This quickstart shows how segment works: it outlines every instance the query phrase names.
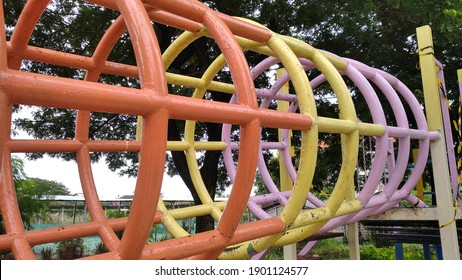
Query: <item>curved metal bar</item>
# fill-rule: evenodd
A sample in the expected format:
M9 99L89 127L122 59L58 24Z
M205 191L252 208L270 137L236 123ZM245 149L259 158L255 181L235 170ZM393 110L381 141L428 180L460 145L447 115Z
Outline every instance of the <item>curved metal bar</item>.
M33 31L50 1L46 0L30 0L25 6L10 41L6 41L2 6L0 10L0 156L0 205L6 233L0 236L0 250L11 251L17 259L36 259L32 249L35 245L94 235L100 236L109 252L92 256L87 259L224 259L247 258L263 254L273 246L281 246L302 240L317 232L324 232L387 210L404 200L418 207L427 207L411 191L424 171L431 141L438 140L439 132L428 130L427 120L417 99L403 83L391 75L362 63L320 50L293 38L276 34L255 22L222 14L197 1L181 0L95 0L87 1L122 13L105 32L92 56L88 57L29 45ZM76 154L82 188L92 221L76 225L37 231L24 229L13 180L11 154L18 152L67 152ZM139 152L139 170L132 207L128 218L106 219L93 178L90 153L97 152ZM35 105L77 110L75 137L69 140L10 139L13 104ZM160 197L166 150L186 152L190 173L202 204L178 209L168 209ZM319 132L340 135L342 161L334 189L325 202L310 192L317 165ZM92 111L137 115L143 117L136 141L89 139L90 115ZM205 36L216 43L221 53L198 78L166 72L174 59L197 39ZM209 150L222 151L226 170L233 185L228 202L215 202L208 193L200 173L197 152ZM88 71L84 81L17 71L24 59ZM287 173L293 182L292 190L280 191L270 175L264 156L266 150L281 151ZM369 137L374 143L370 165L363 168L370 172L362 188L355 193L354 181L360 137ZM319 116L316 108L315 89L326 81L338 102L338 118ZM130 65L108 60L108 56L123 33L128 30L138 65ZM161 55L152 23L165 24L185 32ZM197 121L223 123L222 141L208 142L194 140ZM218 224L214 229L202 233L190 234L176 221L210 214ZM343 78L352 81L368 108L373 121L363 122L357 118L355 105ZM140 79L141 89L97 83L102 73ZM255 89L253 81L261 75L268 75L279 62L287 71L268 88ZM168 119L186 120L183 141L167 141ZM301 132L300 161L296 168L292 163L289 130L297 130ZM163 224L173 236L171 240L146 243L153 224ZM269 194L250 196L257 168L268 189ZM263 128L280 129L282 138L276 142L260 142ZM247 50L269 56L250 70L244 54ZM230 104L203 99L208 90L232 95ZM192 97L169 94L167 83L194 89ZM411 141L419 144L419 154L413 167L407 167ZM229 70L233 83L225 83L214 79L222 69ZM382 94L390 105L394 119L387 119L379 98ZM382 192L375 191L387 166L391 174ZM240 224L246 206L259 220ZM272 110L270 104L281 101L289 102L288 112ZM270 214L263 207L270 204L277 204L282 208L279 215ZM281 87L290 81L296 94L280 94ZM233 125L239 126L240 141L232 142ZM309 81L306 73L316 68L321 74ZM122 230L124 234L120 241L114 233ZM389 138L397 139L397 147Z

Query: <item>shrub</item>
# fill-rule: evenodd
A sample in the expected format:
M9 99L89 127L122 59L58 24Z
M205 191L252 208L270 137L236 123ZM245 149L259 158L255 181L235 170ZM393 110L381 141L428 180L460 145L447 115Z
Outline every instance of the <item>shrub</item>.
M271 248L269 252L265 255L264 259L267 260L279 260L283 259L284 254L283 249L283 247L274 247L276 248Z
M103 242L99 242L101 243L98 243L93 252L94 254L95 255L96 255L108 252L108 251Z
M14 260L14 256L13 256L12 252L8 251L9 252L4 251L2 252L0 252L0 260Z
M53 258L53 248L51 247L43 247L39 249L38 255L39 259L44 260L52 260Z
M348 245L335 239L325 239L320 241L311 251L310 255L318 257L325 260L336 260L349 259L349 250Z
M106 213L108 219L113 219L117 218L126 217L129 215L129 211L128 210L120 209L114 209L112 210L108 210ZM118 238L121 239L122 239L123 233L125 231L117 231L119 232L115 232Z
M360 247L360 254L361 260L392 260L396 259L395 251L394 247L382 247L378 248L372 244L365 244Z
M58 259L61 260L71 260L83 257L84 253L84 249L83 240L82 238L76 238L78 239L68 240L62 241L58 243L57 250Z

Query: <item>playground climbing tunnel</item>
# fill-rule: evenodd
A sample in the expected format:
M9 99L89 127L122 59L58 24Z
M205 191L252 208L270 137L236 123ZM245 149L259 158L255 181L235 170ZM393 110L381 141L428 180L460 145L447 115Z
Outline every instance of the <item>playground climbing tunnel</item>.
M91 57L29 44L29 40L50 1L30 0L26 4L10 38L5 38L5 30L0 30L0 103L1 211L6 231L0 238L0 250L12 251L16 259L34 259L33 246L41 244L94 235L100 237L108 251L86 259L236 259L249 258L269 248L298 242L314 234L355 222L393 207L403 199L419 208L426 205L411 192L421 176L427 160L430 141L438 138L438 131L429 131L420 103L403 83L391 75L357 61L335 55L293 38L277 34L255 22L222 14L196 1L177 0L171 1L92 0L95 9L102 7L120 12L120 16L109 24ZM17 203L11 167L11 156L15 153L42 153L47 152L75 154L82 188L91 221L79 224L41 230L25 230ZM135 193L128 218L109 219L105 216L92 175L91 154L99 152L117 153L128 152L138 153L139 165ZM28 105L75 110L75 135L67 139L17 139L10 136L13 105ZM190 176L201 201L198 205L168 210L160 195L167 151L181 151L185 153ZM90 115L95 113L112 113L139 118L137 139L89 139ZM222 151L225 167L232 186L227 202L217 202L209 194L200 173L200 154L208 150ZM201 37L215 44L221 52L201 75L189 76L169 71L169 66L190 45ZM313 190L318 156L322 156L322 139L327 134L338 140L341 161L334 173L337 177L330 193L321 195ZM68 78L23 71L21 66L27 60L76 69L84 73L84 78ZM124 34L130 36L137 65L107 60L116 44ZM185 230L179 220L209 215L217 222L214 230L193 234ZM152 23L167 25L178 29L181 33L162 54ZM195 133L199 122L222 123L221 139L212 141L201 139ZM267 154L277 156L283 164L280 168L286 179L283 186L273 181L265 158ZM185 120L183 138L178 141L167 141L168 120ZM171 233L172 239L146 244L150 231L154 224L162 224ZM100 75L113 75L135 79L139 86L100 83ZM317 100L326 98L338 108L328 116L319 115ZM362 99L371 116L358 117L353 97ZM251 195L256 175L260 176L266 187L265 194ZM278 140L268 141L260 135L263 130L277 130ZM408 167L412 141L419 151L415 165ZM265 88L256 87L254 81L260 77L272 80L272 86ZM246 56L251 52L265 58L255 65L249 65ZM210 93L231 96L229 102L218 102L210 98ZM242 224L241 218L247 208L256 219ZM188 88L190 96L175 94L173 87ZM281 210L277 215L266 211L268 205L278 205ZM394 116L386 116L383 107L386 102ZM295 148L290 137L295 134L298 139ZM219 76L227 76L231 82L220 81ZM115 232L122 230L124 234L120 240ZM293 160L293 150L297 150L297 161ZM276 69L283 69L277 76Z

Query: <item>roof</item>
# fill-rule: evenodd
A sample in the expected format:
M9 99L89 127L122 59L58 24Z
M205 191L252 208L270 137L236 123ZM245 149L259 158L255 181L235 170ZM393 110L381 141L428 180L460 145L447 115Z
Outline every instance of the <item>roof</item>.
M85 201L85 197L81 194L77 194L75 195L58 195L47 197L42 198L42 200L61 201ZM133 195L123 195L116 198L114 198L100 197L100 201L109 202L117 202L132 201L133 199ZM178 197L170 196L168 197L163 197L161 198L165 201L190 201L192 202L193 200L191 196L186 196ZM216 198L215 201L225 201L229 198Z

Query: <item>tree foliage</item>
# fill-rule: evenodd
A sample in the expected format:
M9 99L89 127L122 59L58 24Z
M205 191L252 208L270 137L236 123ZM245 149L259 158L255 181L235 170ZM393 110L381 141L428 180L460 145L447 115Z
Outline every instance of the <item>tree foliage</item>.
M46 212L49 208L51 204L50 200L56 195L69 195L70 193L68 189L63 184L53 181L36 178L28 178L24 170L24 160L14 156L12 159L12 168L17 200L23 222L26 228L29 228L35 219L42 218L46 218ZM0 221L1 225L0 230L2 234L4 233L3 220L2 216L0 216Z
M416 27L428 24L432 27L435 43L435 55L444 64L449 98L455 101L457 96L456 69L462 68L460 37L462 39L462 0L423 0L419 1L389 0L342 1L322 0L269 0L263 1L249 0L203 1L212 8L231 15L253 19L278 33L293 36L309 43L317 48L355 59L393 74L405 83L418 98L422 99L421 83L415 32ZM64 1L54 0L45 12L32 36L30 44L87 56L91 56L107 27L119 15L114 11L98 7L80 0ZM75 111L36 107L31 119L18 119L14 128L24 130L36 138L69 139L74 138ZM135 138L136 117L96 112L91 115L89 139L120 139L131 140ZM170 66L169 71L197 77L204 71L219 52L211 40L202 38L190 45ZM327 134L320 136L326 147L320 153L315 184L319 189L334 183L328 178L335 178L340 166L339 137ZM217 190L223 190L229 183L223 166L220 152L206 151L199 159L203 179L212 198ZM96 161L104 158L110 169L126 175L135 176L137 171L137 156L133 153L92 153L92 160ZM25 60L22 67L29 71L79 79L83 79L85 74L82 70L54 66ZM200 203L193 187L183 152L172 152L168 159L166 167L170 175L179 174L190 189L195 201ZM131 64L136 64L129 36L125 33L114 48L108 60ZM10 36L25 0L17 1L3 1L8 36ZM165 50L178 35L180 31L161 24L154 24L161 51ZM197 126L198 139L220 140L221 124L204 123ZM102 75L99 82L134 87L140 86L138 79ZM168 140L182 140L184 121L169 120ZM328 116L336 113L335 105L320 97L317 101L320 115ZM359 117L363 120L370 118L357 93L353 97L357 104ZM229 97L209 91L207 98L222 102L229 102ZM171 93L187 95L192 93L179 87L169 87ZM251 66L263 58L259 55L247 54ZM70 160L74 158L73 153L61 154L50 154ZM276 135L269 132L262 137L269 140ZM222 81L230 80L225 74L216 78ZM29 158L41 158L42 154L28 154ZM452 111L453 117L458 117L454 101ZM261 80L259 86L264 85L269 81Z
M17 200L21 214L22 219L26 228L30 227L33 218L42 214L49 206L49 201L41 201L42 194L39 188L37 188L33 180L27 177L24 171L24 164L22 160L16 157L12 157L13 174L14 182L16 190L16 194Z

